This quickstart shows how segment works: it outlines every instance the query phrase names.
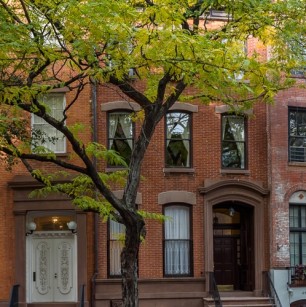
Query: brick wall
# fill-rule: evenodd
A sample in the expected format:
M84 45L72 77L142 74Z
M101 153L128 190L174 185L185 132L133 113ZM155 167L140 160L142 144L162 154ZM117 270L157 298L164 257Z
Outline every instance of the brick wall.
M296 191L306 189L306 171L305 164L301 163L288 163L288 106L306 107L306 92L303 88L294 87L288 90L280 92L275 98L275 105L269 106L270 128L270 145L271 162L270 175L271 197L270 209L271 227L271 244L270 248L271 258L271 267L282 267L290 265L289 244L289 197ZM306 81L298 81L303 84Z
M266 105L260 103L254 107L254 116L248 120L248 164L249 174L221 174L221 149L220 145L221 131L221 115L215 112L215 104L199 106L198 112L192 114L192 165L195 173L163 173L165 148L164 141L165 136L164 127L164 121L160 122L150 143L142 167L142 173L144 177L139 190L142 194L142 204L141 208L151 212L162 213L162 206L157 203L158 194L166 191L181 190L195 193L197 197L196 205L192 205L192 229L194 248L194 277L203 277L204 269L204 234L205 226L203 221L204 215L203 196L198 193L198 188L203 186L203 182L208 179L215 180L231 178L261 182L267 188L267 142L266 119ZM147 224L147 237L141 248L139 266L139 278L161 278L163 274L163 252L162 248L163 226L161 222L149 220ZM100 244L99 255L99 278L107 278L107 259L106 224L101 223L99 240ZM108 102L125 99L112 88L99 88L99 105ZM106 112L101 112L98 106L99 140L106 143ZM267 250L269 242L268 235L266 235L265 244ZM139 124L136 123L136 134L139 133Z

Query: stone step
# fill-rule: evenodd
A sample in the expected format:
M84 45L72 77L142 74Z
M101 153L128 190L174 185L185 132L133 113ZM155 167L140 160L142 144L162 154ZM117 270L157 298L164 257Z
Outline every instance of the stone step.
M240 306L249 307L274 307L277 306L273 303L271 303L269 298L265 297L221 297L222 305L228 307L242 307ZM215 307L214 302L212 298L204 298L204 307Z

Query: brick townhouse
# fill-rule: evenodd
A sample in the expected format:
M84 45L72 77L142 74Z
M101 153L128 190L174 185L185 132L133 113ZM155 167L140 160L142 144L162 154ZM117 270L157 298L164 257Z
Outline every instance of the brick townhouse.
M268 273L283 306L306 306L305 300L304 267L298 266L306 263L306 184L304 179L306 156L305 152L306 120L305 89L294 88L278 93L273 105L258 103L251 109L239 114L231 113L226 105L177 102L158 126L147 152L142 168L143 179L138 192L137 203L140 209L155 213L162 213L172 218L163 223L155 220L147 220L147 236L141 247L139 258L139 288L140 306L209 306L213 272L223 299L234 302L237 296L260 306L266 302ZM94 214L75 209L68 198L53 194L46 197L29 197L29 193L40 186L27 173L21 165L16 165L10 173L1 165L0 250L0 306L8 306L12 285L18 285L19 306L41 307L51 305L68 307L77 306L83 298L86 306L107 307L120 305L120 258L122 226L114 222L104 222ZM81 107L71 109L70 125L80 121L85 127L80 136L83 142L98 141L120 152L127 160L140 126L138 122L131 120L130 113L139 110L138 105L119 94L114 86L85 88L78 99ZM52 93L46 98L55 112L62 109L65 102L71 100L71 93L63 89ZM68 159L73 159L72 150L63 139L54 144L48 144L56 153ZM34 129L38 125L47 132L55 133L33 116L29 121ZM119 168L115 165L97 164L100 171L111 172ZM113 191L120 197L123 190L119 187ZM52 166L45 164L43 169L51 171ZM249 49L259 46L250 42ZM261 49L262 55L266 57L266 49Z

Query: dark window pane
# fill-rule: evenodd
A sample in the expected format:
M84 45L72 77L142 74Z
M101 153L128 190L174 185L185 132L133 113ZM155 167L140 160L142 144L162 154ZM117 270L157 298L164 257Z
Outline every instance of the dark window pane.
M108 129L109 149L115 150L119 153L121 157L123 157L126 163L129 164L131 156L133 145L133 124L129 113L119 112L109 113L109 118L108 123L109 121Z
M306 263L306 223L306 205L290 205L289 214L290 238L290 260L291 266L294 266Z
M190 115L187 113L172 112L174 113L168 113L166 119L166 166L171 167L190 167Z
M222 118L222 146L221 144L222 155L221 159L223 168L232 168L245 169L245 120L243 116L227 115L223 115Z
M288 155L289 157L289 161L302 162L306 162L306 109L294 108L296 109L289 109L288 123L289 145L289 151Z

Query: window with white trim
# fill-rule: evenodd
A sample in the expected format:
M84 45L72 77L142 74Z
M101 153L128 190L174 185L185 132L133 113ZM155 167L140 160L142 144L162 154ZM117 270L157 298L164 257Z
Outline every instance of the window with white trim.
M43 119L33 114L32 117L32 149L34 152L38 152L42 153L43 151L47 152L62 153L66 153L66 140L63 134L55 128L49 124ZM63 120L63 113L65 106L65 95L62 93L54 93L43 96L43 103L46 105L48 114L58 120Z
M131 116L130 117L130 112L118 111L108 113L108 148L116 151L125 161L129 166L132 151L133 147L134 137L134 127ZM108 165L111 166L119 166L117 165Z
M120 277L121 275L121 254L124 242L125 229L124 225L110 219L109 224L109 276L112 277Z
M172 205L164 207L164 214L167 218L164 224L164 276L191 276L192 272L191 265L191 253L192 249L190 217L190 207L182 205Z
M184 112L171 112L167 114L166 119L166 167L191 167L191 114Z
M222 168L242 169L246 169L246 132L245 117L240 115L222 114L222 129L221 152L221 158Z

